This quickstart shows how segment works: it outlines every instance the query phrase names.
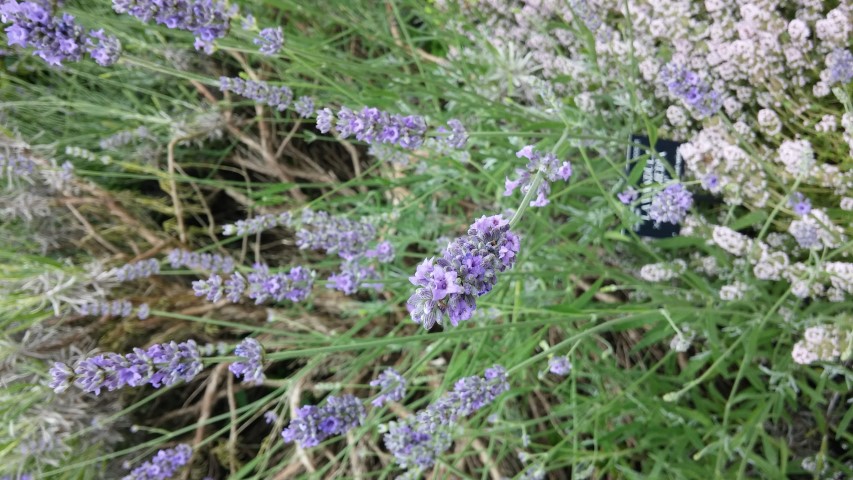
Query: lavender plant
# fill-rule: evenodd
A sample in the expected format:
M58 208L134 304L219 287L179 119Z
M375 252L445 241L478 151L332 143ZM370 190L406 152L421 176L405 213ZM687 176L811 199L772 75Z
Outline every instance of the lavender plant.
M853 263L849 259L853 130L851 47L853 12L847 2L768 2L451 0L429 3L399 0L378 9L366 0L327 6L198 1L96 4L9 1L0 9L7 33L0 87L0 323L3 327L1 416L10 429L0 442L14 459L0 463L0 476L48 478L186 478L424 477L521 478L659 477L688 478L845 478L851 476L849 384ZM44 333L66 328L78 333L66 337Z

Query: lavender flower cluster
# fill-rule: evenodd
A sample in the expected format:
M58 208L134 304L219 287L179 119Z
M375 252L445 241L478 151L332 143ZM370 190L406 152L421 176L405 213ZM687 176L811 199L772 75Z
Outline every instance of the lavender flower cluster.
M231 257L218 254L201 253L178 249L173 249L169 253L167 258L172 268L176 268L185 267L196 270L208 271L215 273L230 273L234 271L236 261Z
M282 432L282 437L286 443L295 442L304 448L309 448L317 445L331 436L344 434L351 429L361 425L366 417L366 411L360 400L355 396L347 394L340 397L330 395L326 400L326 404L322 406L308 405L300 407L297 411L296 416Z
M117 281L122 282L135 280L143 278L147 278L160 272L160 263L155 259L144 260L127 264L109 271L108 274L114 277Z
M509 230L509 223L499 215L488 217L482 217L472 224L467 235L458 238L448 245L438 260L431 258L426 260L418 266L416 274L409 279L417 288L407 303L412 319L428 330L436 323L443 324L443 318L448 317L453 326L471 317L476 308L476 298L490 292L497 281L498 274L514 266L520 245L518 236Z
M370 382L370 386L379 387L380 391L379 395L370 402L374 407L380 407L388 402L397 402L403 399L406 393L407 381L399 372L392 368L387 368L375 379Z
M719 93L714 90L695 73L674 62L670 62L661 69L660 75L663 82L671 94L681 99L701 117L710 117L719 111L722 105L722 99Z
M214 0L113 0L113 8L116 13L131 15L146 23L153 21L168 28L189 31L195 35L195 48L209 54L213 52L213 41L226 35L230 27L230 18L236 14L236 9L227 7L225 2Z
M259 51L264 54L270 56L276 55L282 48L284 43L283 31L282 31L281 27L271 27L260 30L258 37L253 40L254 44L260 46Z
M284 212L278 215L266 214L259 215L243 220L239 220L232 224L227 224L223 226L222 233L227 236L236 235L243 236L257 234L265 230L281 226L292 226L292 218L290 212Z
M337 119L331 109L325 107L317 113L317 128L322 133L328 133L331 129L333 119L338 133L343 139L353 136L358 140L370 144L376 143L389 144L394 144L406 149L416 149L422 145L427 128L425 119L421 116L416 115L404 116L397 114L391 114L372 107L365 107L359 112L355 112L346 107L341 107L337 113Z
M190 340L180 343L172 342L153 345L146 349L134 348L132 353L122 355L115 353L98 354L78 361L73 369L63 362L56 362L50 370L51 379L50 386L57 394L68 389L72 383L82 390L99 395L102 389L112 391L126 386L135 387L149 384L156 388L173 385L181 381L190 382L203 368L200 353L195 341Z
M657 224L664 223L680 224L686 216L693 203L693 196L680 182L666 186L663 190L653 197L648 213L650 218Z
M92 316L125 317L129 317L133 311L133 304L127 300L114 300L108 301L85 303L79 306L78 310L81 315ZM150 310L147 303L142 303L137 308L137 316L140 320L144 320L149 316Z
M242 377L244 383L252 383L256 385L262 385L265 378L263 361L264 353L263 346L254 338L246 338L235 348L234 353L244 360L232 363L228 368L236 377Z
M302 213L296 235L296 243L301 249L322 250L328 253L336 253L344 260L339 271L328 278L329 287L350 295L363 288L381 289L383 285L377 281L379 277L374 262L387 263L393 260L395 255L393 247L388 241L380 242L372 248L368 247L376 238L376 229L370 222L351 220L342 216L334 216L324 211L314 211L306 208Z
M257 262L245 277L238 272L233 274L225 280L219 274L213 274L206 280L198 280L193 282L193 289L196 296L205 296L208 301L215 302L221 300L223 296L233 303L238 303L244 294L254 300L258 305L268 301L279 302L286 300L297 302L307 299L313 285L314 272L300 266L296 266L286 273L271 273L268 266Z
M45 5L34 2L18 2L14 0L4 0L0 7L0 21L12 24L6 28L8 44L34 48L34 53L51 65L61 66L63 61L80 61L84 52L88 52L97 63L103 66L109 66L116 62L121 52L120 42L114 37L106 35L102 30L93 30L86 33L83 27L79 26L73 16L67 13L54 16Z
M285 111L290 106L293 99L293 92L288 86L274 86L262 81L247 80L237 77L230 78L223 76L220 79L219 89L224 92L231 92L248 98L260 103L265 104L280 111Z
M186 444L180 444L173 448L160 450L151 459L134 469L127 475L122 478L122 480L164 480L173 478L182 467L190 462L192 455L192 448Z
M9 155L0 154L0 178L5 177L10 182L20 178L29 179L36 171L36 165L33 160L22 154L17 152Z
M527 193L531 186L532 176L541 171L544 175L544 179L539 185L536 192L537 196L534 200L530 202L530 206L537 207L545 207L549 202L547 196L550 192L550 183L559 180L568 181L572 174L572 168L570 162L566 161L560 162L554 154L536 151L532 145L527 145L516 153L516 157L529 159L525 169L516 168L515 172L517 177L513 181L506 177L504 196L510 196L516 189L520 189L523 194Z
M367 245L376 237L376 228L369 222L348 219L343 216L334 216L324 211L315 211L308 209L303 209L299 228L296 233L296 243L301 249L316 250L323 250L329 253L336 253L342 258L352 258L363 254L367 249Z
M492 403L503 393L509 390L509 386L506 371L502 366L496 365L486 370L483 377L476 376L466 377L457 381L452 390L424 409L403 421L389 423L384 438L385 445L394 456L397 464L415 475L431 467L442 452L446 451L452 443L452 430L458 420L468 416Z

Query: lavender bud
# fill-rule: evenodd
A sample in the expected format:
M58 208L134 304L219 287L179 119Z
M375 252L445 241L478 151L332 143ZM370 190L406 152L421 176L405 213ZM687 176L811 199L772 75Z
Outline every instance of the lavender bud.
M341 397L329 396L325 405L321 407L309 405L298 408L297 415L283 431L282 436L286 443L297 442L302 448L309 448L317 445L330 436L343 434L357 426L362 425L366 412L359 399L352 395L345 395Z
M260 46L259 50L262 53L269 56L275 55L282 49L284 42L283 32L281 27L272 27L261 30L258 37L253 40L253 44Z
M174 448L159 450L155 456L138 467L134 469L127 475L122 478L122 480L166 480L174 477L182 467L189 463L192 456L192 448L186 444L180 444Z
M387 402L397 402L405 398L407 382L405 378L398 372L392 368L388 368L381 373L377 378L370 382L370 386L376 386L380 387L380 394L370 403L376 407L380 407Z
M264 351L262 346L255 338L246 338L236 347L234 353L246 361L235 362L230 365L229 369L235 376L243 378L243 383L253 383L256 385L261 385L265 379L263 361Z

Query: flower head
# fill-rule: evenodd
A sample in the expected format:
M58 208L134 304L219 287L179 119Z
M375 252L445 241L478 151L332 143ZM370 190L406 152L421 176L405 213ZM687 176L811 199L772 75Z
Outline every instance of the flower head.
M568 375L571 371L572 367L571 363L567 356L554 356L549 359L549 371L555 375L564 376Z
M121 480L164 480L172 478L176 475L180 468L186 465L190 460L192 456L192 449L189 445L181 444L173 448L159 450L155 456L130 472Z
M376 386L380 387L380 394L370 403L376 407L380 407L387 402L396 402L401 400L405 397L407 382L405 378L398 372L392 368L388 368L381 373L378 377L370 382L370 386Z
M229 369L235 376L243 378L243 383L253 383L256 385L262 385L265 378L263 361L264 351L262 345L255 339L250 337L244 339L234 350L235 355L241 357L244 361L235 362L230 365Z
M359 399L352 395L345 395L340 397L329 396L324 406L320 407L312 405L308 405L298 408L296 416L282 432L282 437L286 443L297 442L302 448L309 448L317 445L330 436L343 434L353 428L362 424L366 415L364 407Z
M450 243L438 259L428 259L419 265L414 276L409 279L417 288L406 303L413 320L429 329L436 323L441 324L446 316L455 327L461 321L468 320L476 308L476 298L489 292L497 282L498 274L513 267L520 246L518 237L509 230L508 222L499 215L478 219L469 229L468 235L463 236Z
M693 203L693 198L691 193L685 189L683 185L676 183L668 186L656 195L652 200L649 211L649 215L652 220L657 223L667 223L678 224L683 220Z
M275 55L280 51L283 46L284 42L283 32L281 27L272 27L263 29L259 32L259 36L253 40L254 44L259 46L260 53L271 56Z
M515 154L519 158L527 158L528 162L525 169L515 168L516 175L515 179L506 178L504 196L509 196L517 189L526 194L532 184L532 176L541 171L544 175L544 179L539 185L536 192L537 196L529 205L536 207L543 207L549 203L547 197L550 192L550 183L560 180L568 181L572 174L572 167L570 162L566 161L560 162L554 154L538 152L531 144L524 147Z
M99 395L102 389L112 391L127 386L136 387L148 383L155 387L170 386L181 381L191 381L203 368L197 344L192 340L181 343L172 342L154 345L146 349L135 348L132 353L124 355L113 353L98 354L81 360L72 369L66 365L57 363L50 371L52 379L50 386L58 393L64 391L71 383L85 391Z

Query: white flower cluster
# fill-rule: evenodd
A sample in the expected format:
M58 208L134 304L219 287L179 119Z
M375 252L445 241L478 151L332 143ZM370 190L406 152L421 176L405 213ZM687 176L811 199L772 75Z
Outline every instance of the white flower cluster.
M804 333L803 339L796 343L792 350L792 358L797 364L807 365L818 361L829 362L836 362L839 358L843 360L849 357L853 348L853 332L845 331L835 327L823 326L808 327Z
M643 280L654 283L667 281L677 277L684 273L687 266L684 260L678 259L671 262L664 262L644 265L639 271L639 275Z

